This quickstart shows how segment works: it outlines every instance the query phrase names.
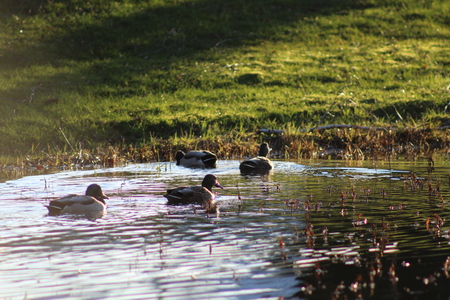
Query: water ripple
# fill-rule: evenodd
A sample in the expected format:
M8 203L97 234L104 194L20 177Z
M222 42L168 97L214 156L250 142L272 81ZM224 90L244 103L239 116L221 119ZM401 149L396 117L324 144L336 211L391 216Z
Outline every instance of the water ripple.
M5 289L0 289L0 297L10 299L57 299L62 298L97 299L242 299L296 297L306 288L302 278L318 266L318 262L329 263L338 258L354 264L363 259L363 253L392 255L436 252L435 243L423 243L434 238L442 249L437 252L442 255L450 248L444 231L437 233L435 214L442 213L442 203L426 196L426 191L404 190L401 175L408 172L370 166L344 166L334 163L307 166L293 162L275 161L275 173L270 177L240 176L237 161L220 161L216 170L187 169L171 163L132 164L115 168L74 171L31 176L0 183L0 281ZM100 219L87 219L80 216L48 216L45 206L50 200L72 193L83 193L89 183L98 182L109 197L107 214ZM163 195L167 189L177 186L199 184L206 173L215 173L225 189L216 191L221 213L206 215L198 208L190 206L167 206ZM358 196L352 201L349 192L353 188L357 190ZM425 231L425 222L436 229ZM387 197L380 194L382 189L388 190ZM388 224L390 229L388 242L386 234ZM385 228L382 236L380 232L381 225ZM387 239L381 245L380 238ZM367 187L373 188L368 195Z

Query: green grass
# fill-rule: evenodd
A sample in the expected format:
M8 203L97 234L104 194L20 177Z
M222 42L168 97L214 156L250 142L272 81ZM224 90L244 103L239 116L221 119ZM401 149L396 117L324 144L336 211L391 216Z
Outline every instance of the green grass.
M154 1L134 0L5 0L0 10L0 157L17 157L42 151L54 152L107 145L148 143L154 138L176 141L180 137L244 137L260 128L288 129L293 131L321 124L347 124L404 127L431 127L450 125L449 110L444 109L450 101L449 87L450 58L450 10L447 1L347 0L326 1L304 0L250 0L246 1L192 0Z

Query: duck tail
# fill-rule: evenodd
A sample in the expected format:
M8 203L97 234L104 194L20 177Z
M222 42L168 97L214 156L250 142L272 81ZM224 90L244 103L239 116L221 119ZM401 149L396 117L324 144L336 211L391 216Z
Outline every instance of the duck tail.
M59 214L62 210L62 208L58 206L49 205L47 206L46 206L48 210L50 215L55 215Z
M206 155L202 157L203 165L204 163L206 167L215 168L216 166L217 157L213 154L206 154Z

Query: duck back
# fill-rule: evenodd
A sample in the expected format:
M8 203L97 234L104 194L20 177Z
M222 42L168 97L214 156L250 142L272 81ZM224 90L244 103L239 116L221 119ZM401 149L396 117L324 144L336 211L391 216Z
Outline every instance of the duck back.
M214 196L209 190L204 187L200 186L194 186L190 187L179 187L174 189L168 190L166 195L164 195L168 200L168 205L179 205L196 203L199 204L203 204L212 200L213 200Z
M51 201L47 207L50 215L63 214L83 214L95 212L100 212L106 209L105 204L93 197L89 196L71 195L64 197L57 200Z
M246 174L253 174L266 173L270 172L273 168L273 164L268 158L260 156L249 158L248 158L241 163L239 167L241 173Z
M177 152L176 158L177 162L176 164L188 167L201 168L216 168L217 156L213 153L209 151L204 150L196 151L191 151L185 154L182 150Z

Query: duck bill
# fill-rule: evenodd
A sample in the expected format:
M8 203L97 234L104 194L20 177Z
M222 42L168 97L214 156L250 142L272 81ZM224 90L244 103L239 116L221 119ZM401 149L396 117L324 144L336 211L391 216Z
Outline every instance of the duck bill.
M217 180L215 186L216 187L223 189L223 187Z

